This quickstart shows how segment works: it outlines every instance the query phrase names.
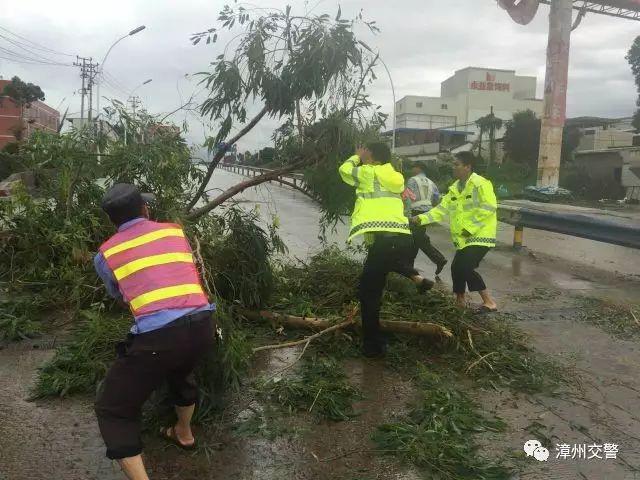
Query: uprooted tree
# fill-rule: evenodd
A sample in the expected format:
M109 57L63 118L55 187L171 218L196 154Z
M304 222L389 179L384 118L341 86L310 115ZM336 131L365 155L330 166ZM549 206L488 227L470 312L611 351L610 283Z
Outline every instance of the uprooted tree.
M322 147L348 144L351 149L359 138L376 131L384 117L373 107L365 92L366 85L375 77L372 70L377 58L365 44L356 39L353 29L356 23L363 23L375 32L375 22L365 22L361 14L354 20L342 19L340 9L334 19L328 15L298 16L292 13L291 7L254 17L255 12L241 7L225 6L218 18L221 25L192 35L193 43L215 44L222 33L240 31L216 59L213 71L204 74L203 83L210 93L201 106L202 115L221 121L219 132L207 139L206 145L215 152L202 182L186 208L187 218L194 219L210 211L244 189L271 180L284 173L311 167L331 169L335 147L328 150ZM240 183L211 200L205 192L212 175L227 150L265 118L281 120L276 135L276 142L283 165L281 169ZM254 102L258 112L249 119L247 102ZM240 127L237 133L228 138L235 125ZM228 47L237 42L235 50Z
M362 22L375 32L375 24L364 22L360 16L354 21L323 15L310 17L293 15L290 8L253 17L246 9L225 7L220 16L221 30L243 29L234 51L230 45L214 64L214 70L203 77L209 93L201 108L202 114L221 123L218 133L206 141L211 148L224 140L225 147L218 150L206 172L198 165L183 138L161 118L142 112L132 113L116 100L104 112L109 127L97 133L89 129L74 129L59 136L38 132L19 143L13 155L22 169L33 172L37 179L37 193L16 189L10 201L0 203L0 339L18 339L32 334L43 325L34 320L46 315L74 322L86 317L85 311L118 312L93 272L92 257L101 242L114 230L98 205L106 187L125 180L157 194L154 218L182 222L193 240L204 278L211 291L253 308L264 304L274 283L270 255L285 249L274 227L260 227L256 212L245 212L228 205L231 198L248 187L273 179L283 171L308 168L308 177L328 206L326 217L334 218L354 196L338 181L336 163L347 155L358 141L376 137L382 117L367 98L366 87L372 79L376 56L354 37L354 22ZM207 186L223 152L267 116L281 120L274 137L283 168L278 172L243 181L212 200L207 195ZM218 29L195 35L193 43L205 38L215 44ZM256 116L247 121L247 105L254 102L260 110ZM242 125L238 134L228 138L235 125ZM213 216L212 210L224 202L228 203Z

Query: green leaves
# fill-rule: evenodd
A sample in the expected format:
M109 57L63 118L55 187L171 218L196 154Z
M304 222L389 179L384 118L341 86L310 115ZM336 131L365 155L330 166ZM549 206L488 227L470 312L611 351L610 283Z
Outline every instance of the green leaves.
M263 100L268 108L268 115L274 117L293 116L296 103L303 101L316 101L325 96L331 85L339 79L347 76L351 69L360 64L361 54L350 22L341 19L341 8L333 21L327 14L318 16L292 16L291 7L287 6L284 12L274 10L254 19L241 7L236 8L226 4L218 16L219 28L233 29L239 25L242 29L235 43L235 50L230 49L218 56L215 68L204 77L203 82L209 91L209 97L201 104L201 113L213 120L223 120L216 138L221 142L228 132L228 118L233 123L242 121L243 105L250 98ZM192 36L193 42L212 32L213 28ZM215 34L210 41L216 40Z
M511 472L495 462L478 456L472 434L485 431L500 432L504 431L506 425L500 419L488 419L479 412L479 407L463 392L437 375L420 366L418 370L418 381L419 389L418 398L412 410L392 423L381 425L373 436L380 449L394 454L430 472L436 479L492 479L497 480L510 478Z

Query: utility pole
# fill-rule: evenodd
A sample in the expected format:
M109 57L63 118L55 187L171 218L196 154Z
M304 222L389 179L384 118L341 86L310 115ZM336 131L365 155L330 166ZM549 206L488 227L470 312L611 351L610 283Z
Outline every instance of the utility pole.
M81 120L84 120L85 106L85 98L88 92L87 86L87 81L90 77L90 72L89 72L92 59L91 57L81 57L77 56L77 61L72 65L80 67L81 72L80 74L82 81L82 86L80 91L81 97Z
M137 96L130 96L128 100L131 106L132 111L134 118L136 114L136 109L140 106L141 102L139 97Z
M141 102L138 96L130 96L128 99L128 104L129 102L132 112L132 117L135 118L136 116L136 110L141 104ZM125 120L125 145L127 145L128 127L128 120Z
M98 64L90 62L88 68L88 85L89 99L88 120L90 124L92 120L93 95L93 86L95 85L95 81L98 70Z
M561 153L562 137L566 114L566 101L568 78L570 39L572 24L572 0L555 0L551 2L549 18L549 29L546 70L544 92L544 104L541 125L537 186L557 186L559 182L559 174Z

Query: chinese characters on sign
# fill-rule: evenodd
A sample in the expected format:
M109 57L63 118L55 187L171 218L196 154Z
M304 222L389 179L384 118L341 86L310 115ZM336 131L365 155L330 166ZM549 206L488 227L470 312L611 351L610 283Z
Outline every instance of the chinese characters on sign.
M566 444L556 444L556 459L581 459L585 460L598 459L602 460L615 459L617 458L618 450L618 444L606 443L602 445L596 444L591 445L583 444L576 444L572 445Z
M491 82L483 81L472 81L470 84L470 88L475 90L496 91L501 91L510 92L510 84L508 83Z
M494 91L499 91L510 92L510 83L501 83L495 81L496 77L495 74L486 73L486 81L474 81L470 83L470 88L475 90Z
M566 460L570 459L577 460L615 460L619 451L619 445L611 443L597 444L573 444L573 445L563 443L555 445L556 454L555 459ZM532 457L541 462L549 460L550 452L537 440L529 440L524 445L524 451L528 457Z

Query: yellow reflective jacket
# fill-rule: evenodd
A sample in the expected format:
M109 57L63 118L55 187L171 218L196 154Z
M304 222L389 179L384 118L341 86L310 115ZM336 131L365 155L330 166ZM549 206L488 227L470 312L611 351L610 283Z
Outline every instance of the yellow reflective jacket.
M428 212L419 216L420 224L425 225L430 223L439 222L448 214L450 218L450 226L452 239L455 247L459 250L467 246L476 245L494 247L496 242L497 218L497 202L491 181L473 172L461 192L459 188L459 180L452 184L438 206L433 208ZM462 235L463 231L467 231L470 235L466 236Z
M401 195L404 190L404 178L401 173L397 172L390 163L379 165L360 165L360 158L354 154L339 167L339 172L343 181L348 184L356 187L356 201L352 217L351 230L347 241L351 241L355 236L371 232L392 232L404 234L410 234L409 223L403 212L403 201Z

